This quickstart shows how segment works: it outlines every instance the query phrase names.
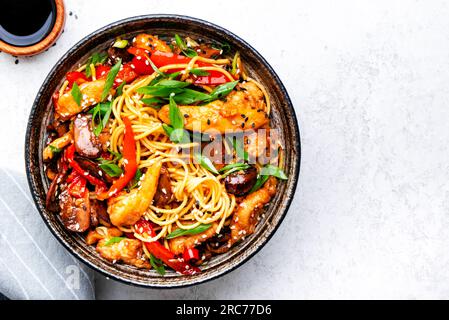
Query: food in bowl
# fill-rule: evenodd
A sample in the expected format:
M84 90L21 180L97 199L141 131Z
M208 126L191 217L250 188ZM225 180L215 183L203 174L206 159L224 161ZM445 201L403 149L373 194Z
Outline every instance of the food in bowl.
M283 144L276 128L270 127L270 101L268 90L246 73L240 54L224 43L215 43L178 35L157 35L141 33L131 39L116 38L104 52L95 52L81 65L68 72L62 85L53 95L53 118L48 127L47 141L43 153L46 175L51 182L46 197L46 209L59 215L64 226L69 230L83 235L88 245L95 245L100 256L115 263L122 263L145 269L153 268L163 275L168 267L183 275L192 275L201 272L200 267L215 255L223 254L254 232L264 208L275 194L279 181L288 179L282 168L283 158Z

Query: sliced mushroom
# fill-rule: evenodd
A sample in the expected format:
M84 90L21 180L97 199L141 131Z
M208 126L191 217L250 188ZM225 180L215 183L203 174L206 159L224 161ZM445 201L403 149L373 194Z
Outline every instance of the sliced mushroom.
M130 61L131 61L133 56L127 51L127 47L123 48L110 47L107 52L108 52L108 63L111 65L115 65L120 59L122 63L123 64Z
M66 189L59 196L61 212L61 217L64 224L67 229L71 231L78 232L83 232L87 230L90 226L91 222L91 215L90 206L89 193L86 192L86 196L83 198L75 198L70 195Z
M102 149L99 141L92 131L92 115L78 115L74 122L74 137L75 145L77 153L85 157L90 158L98 158L100 155Z
M160 175L157 189L153 199L154 199L154 204L158 207L162 207L169 203L172 198L173 194L171 184L170 177L168 171L168 169L164 166L162 166L160 171Z
M258 173L256 167L252 166L246 169L234 172L225 177L224 181L227 192L228 192L237 196L243 196L249 192L256 182Z
M90 206L91 216L91 226L96 226L100 224L109 224L109 215L108 217L106 206L104 202L102 201L95 200L91 200Z
M108 175L107 176L106 172L99 167L98 163L84 157L75 156L75 158L76 162L80 165L82 169L89 172L89 174L99 179L109 183L112 182L112 178Z

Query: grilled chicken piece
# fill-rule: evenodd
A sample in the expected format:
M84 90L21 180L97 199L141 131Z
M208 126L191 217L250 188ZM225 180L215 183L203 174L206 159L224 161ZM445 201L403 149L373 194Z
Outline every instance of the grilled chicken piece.
M141 186L132 190L128 193L122 192L118 195L108 200L108 211L110 218L112 224L116 226L127 226L132 225L138 221L148 208L151 203L156 192L162 164L159 162L148 168L141 181L140 180Z
M154 202L155 206L160 207L162 207L169 203L172 198L173 194L172 189L170 178L168 170L166 166L162 166L160 171L160 175L158 185L156 192L154 196Z
M142 245L140 240L132 239L124 239L117 243L109 245L105 245L108 239L101 239L98 243L96 249L102 257L114 263L119 261L123 261L124 263L132 265L138 268L143 268L150 269L151 267L150 263L146 260L143 252Z
M102 227L100 227L90 231L89 232L86 237L86 242L89 246L90 245L97 243L99 240L114 237L119 237L123 234L122 231L114 227L110 228Z
M133 42L133 46L139 48L148 50L153 51L158 50L156 51L167 52L172 52L171 48L167 44L165 41L161 40L156 36L151 35L143 33L136 36Z
M85 198L75 198L70 195L67 190L63 190L59 196L59 203L61 211L61 217L64 224L67 229L71 231L78 232L83 232L87 230L90 226L91 220L91 216L89 194L87 191Z
M215 236L218 225L215 221L210 228L203 232L195 235L183 236L178 237L168 240L169 247L172 252L177 255L183 254L184 250L188 248L192 248L198 245Z
M74 135L75 147L78 154L85 157L90 158L98 158L102 150L98 137L96 137L92 131L92 115L78 115L74 121Z
M258 162L262 164L266 164L270 161L277 156L278 147L282 148L282 144L279 136L275 130L271 130L268 128L262 128L246 136L245 137L244 147L248 154L251 159L257 159Z
M65 93L59 97L58 101L55 106L56 113L60 116L62 120L68 120L73 116L100 102L102 93L105 83L105 79L102 79L83 83L78 86L82 94L81 105L79 106L73 98L71 90ZM112 88L110 94L114 94L115 91Z
M222 134L230 130L234 130L234 132L239 132L251 129L256 129L268 123L268 116L265 111L266 105L262 91L253 82L247 82L241 84L226 97L222 100L216 100L203 106L179 106L180 111L184 116L184 126L187 130L196 131L218 130ZM159 118L165 123L170 124L169 115L169 106L165 105L160 110L158 114Z
M265 204L267 204L276 192L276 187L277 181L275 177L270 177L262 188L248 195L244 199L239 205L234 213L230 228L231 230L231 237L228 244L232 245L243 238L253 233L258 222L258 218Z
M73 138L71 133L69 132L68 132L61 137L60 137L54 140L48 145L45 148L43 152L43 161L47 161L53 158L54 154L54 148L62 150L65 147L71 143Z

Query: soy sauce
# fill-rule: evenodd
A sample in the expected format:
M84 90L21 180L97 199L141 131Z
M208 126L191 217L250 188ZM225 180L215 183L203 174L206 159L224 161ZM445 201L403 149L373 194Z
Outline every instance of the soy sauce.
M8 44L16 46L30 46L39 42L45 38L51 31L54 25L56 17L56 5L54 0L1 0L0 11L0 39Z

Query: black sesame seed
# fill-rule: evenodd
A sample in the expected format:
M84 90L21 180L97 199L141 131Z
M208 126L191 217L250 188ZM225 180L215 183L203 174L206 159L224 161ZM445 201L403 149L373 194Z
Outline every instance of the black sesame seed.
M17 58L15 61L16 66L18 63L19 65L19 60Z
M209 126L211 122L210 119L207 119L207 123Z
M241 123L241 128L244 128L245 124L246 123Z

